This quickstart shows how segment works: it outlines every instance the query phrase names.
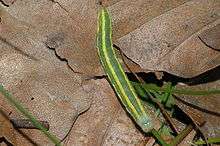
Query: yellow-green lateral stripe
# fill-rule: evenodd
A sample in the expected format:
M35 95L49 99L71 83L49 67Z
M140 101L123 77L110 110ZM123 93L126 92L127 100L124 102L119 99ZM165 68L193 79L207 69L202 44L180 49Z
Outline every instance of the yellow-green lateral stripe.
M100 12L99 13L99 23L97 35L97 44L99 56L103 67L113 87L126 109L130 114L139 126L146 132L150 131L152 128L152 122L150 117L145 111L133 87L129 81L121 65L116 57L112 44L112 40L111 37L112 33L111 26L111 19L109 15L107 10L105 8L101 8Z

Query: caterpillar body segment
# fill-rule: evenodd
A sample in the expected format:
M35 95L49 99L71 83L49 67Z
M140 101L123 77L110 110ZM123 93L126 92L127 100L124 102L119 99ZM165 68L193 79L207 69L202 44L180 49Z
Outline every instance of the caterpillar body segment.
M108 77L108 78L117 94L119 98L129 114L130 114L137 124L141 127L144 132L148 132L153 129L152 119L151 118L146 112L144 108L133 87L127 77L123 69L121 64L119 62L114 51L112 43L112 36L111 19L108 12L106 8L101 8L99 12L99 16L97 38L97 45L99 57L104 70Z

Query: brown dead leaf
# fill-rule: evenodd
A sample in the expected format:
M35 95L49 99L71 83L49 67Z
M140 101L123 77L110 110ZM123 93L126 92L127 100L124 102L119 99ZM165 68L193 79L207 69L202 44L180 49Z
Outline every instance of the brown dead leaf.
M196 135L196 131L194 130L190 132L179 145L178 143L178 146L190 146L193 144L191 144L194 139L195 135Z
M8 7L9 6L13 4L16 0L1 0L0 3L4 4L3 5Z
M44 43L49 47L56 49L57 55L68 60L68 64L74 71L89 74L95 75L97 71L101 69L96 67L99 65L99 61L96 50L95 45L96 24L97 20L97 13L96 9L97 7L96 0L78 1L56 1L50 0L30 1L26 0L24 1L16 1L13 5L8 8L8 13L24 24L26 24L29 26L28 30L35 34L31 37L36 39L43 44Z
M121 1L122 0L99 0L99 2L101 2L103 6L107 7L117 3Z
M198 36L206 30L218 24L220 2L215 0L184 0L152 1L140 0L136 1L124 0L107 0L101 2L108 7L113 19L113 38L118 45L129 58L140 65L145 70L152 70L156 71L161 70L184 77L190 77L198 75L219 65L219 52L210 49L198 40ZM67 60L68 64L74 71L84 73L90 76L103 74L97 54L97 50L95 47L95 40L97 16L98 5L98 1L94 0L78 1L42 1L35 2L17 1L7 10L10 14L23 23L28 24L33 31L38 35L38 39L45 42L47 46L55 49L58 56ZM137 64L132 64L135 69Z
M207 137L219 137L220 135L220 131L219 127L220 123L220 115L219 110L220 112L220 105L219 107L220 101L219 95L213 95L211 96L181 96L179 97L180 101L178 99L179 104L177 105L181 106L182 109L187 111L191 110L196 112L193 113L198 113L203 116L203 118L206 122L204 126L202 128L203 132L205 133ZM195 86L178 85L178 88L189 88L193 90L202 90L215 89L219 89L220 85L220 81L217 81L213 82L204 84L194 85Z
M8 118L4 112L0 109L0 145L7 144L17 145L17 144L16 140L13 126Z
M7 89L13 93L15 97L19 99L35 116L42 120L48 121L50 125L50 130L57 135L60 139L64 137L70 128L74 119L82 112L86 110L89 106L90 102L89 98L80 86L76 79L77 77L76 75L72 75L68 70L65 70L65 66L59 68L52 65L46 61L38 62L38 63L24 58L21 56L9 53L12 55L7 54L5 58L0 61L1 75L1 82ZM16 112L13 108L13 113L11 114L11 118L22 118L21 114ZM8 102L2 102L5 106L9 104ZM36 135L31 138L37 139ZM8 65L11 68L7 68ZM9 111L12 108L8 108Z
M17 19L5 11L1 11L1 29L0 58L0 78L1 84L25 105L31 113L32 113L40 120L48 121L50 125L50 131L56 135L61 139L66 135L75 119L80 113L88 109L90 105L90 97L86 94L81 86L81 78L82 77L70 70L65 61L60 61L55 55L54 51L47 48L44 43L44 39L39 36L39 32L34 30L34 26L29 25ZM31 137L27 139L16 133L17 139L23 139L22 143L28 143L28 141L36 142L41 145L49 145L47 138L41 141L42 137L46 137L40 134L39 130L23 130L24 134ZM22 118L23 116L13 108L9 104L4 98L1 98L1 104L7 112L12 111L10 118Z
M127 26L127 35L120 36L118 37L116 32L114 34L118 39L116 44L121 47L124 53L131 59L140 65L144 70L161 70L183 77L192 77L202 73L215 67L220 64L220 53L204 45L198 38L199 35L209 28L219 24L219 15L220 1L212 0L192 0L181 5L174 2L169 1L171 6L176 8L166 11L159 12L157 7L153 7L148 20L143 20L142 16L147 19L149 13L146 13L149 8L143 6L143 8L139 10L141 14L133 18L129 15L129 19L120 25ZM131 8L125 8L115 9L114 5L110 8L115 24L115 31L119 31L117 28L117 21L121 20L129 12L131 13L142 6L136 7L132 4L137 2L130 2ZM135 30L129 29L133 23L138 24ZM157 17L151 17L152 12L158 13ZM151 3L158 3L163 1L154 1ZM129 20L130 25L127 25ZM142 22L139 19L140 18Z
M152 21L152 19L157 17L181 5L191 0L177 0L179 1L173 0L162 1L144 0L135 0L137 1L131 0L121 0L116 3L115 4L110 6L109 9L111 12L112 17L113 21L113 39L115 39L116 40L126 36L127 34L131 33L135 30L141 28L141 26L148 22ZM109 3L111 2L110 0ZM136 36L139 37L141 36ZM127 42L130 43L132 42Z
M1 1L10 5L8 7L0 7L0 14L1 18L0 29L0 82L17 97L32 112L40 119L50 122L51 131L55 133L59 138L63 138L72 125L73 120L81 113L90 107L91 97L93 97L91 109L87 112L81 115L74 126L71 134L66 142L67 145L110 145L114 144L123 145L142 145L144 141L143 135L138 131L122 109L120 104L111 88L106 81L102 80L86 84L81 86L84 75L102 75L103 71L100 65L95 44L97 13L99 0L73 0L69 1L65 0L37 0L39 1L17 0L12 4L10 0ZM107 6L113 18L113 38L115 43L120 47L127 57L135 62L129 62L139 71L141 70L135 63L139 64L144 70L165 71L184 77L190 77L198 75L219 65L220 61L219 51L211 49L202 43L198 37L209 29L219 25L219 15L220 1L216 0L168 0L164 1L146 0L102 0L103 5ZM26 138L19 133L17 137L21 140L19 144L25 143L27 145L39 142L42 145L50 145L49 141L37 130L22 130L21 132ZM1 103L7 111L12 111L11 117L22 117L5 101Z
M71 67L74 72L78 72L86 74L87 76L104 75L98 58L97 51L95 44L96 39L95 39L97 24L97 12L98 6L96 0L78 1L54 1L50 0L46 1L42 0L37 2L25 1L18 1L11 6L8 12L18 20L25 24L29 26L30 31L34 32L34 38L37 39L43 43L48 47L55 49L57 56L62 59L66 60L68 65ZM131 61L130 65L134 66L135 70L138 70L135 63L134 65Z
M87 90L93 98L93 102L90 109L77 120L72 130L72 132L65 144L66 146L75 145L81 145L85 146L100 145L143 145L145 142L144 134L143 136L122 108L120 103L115 94L111 89L110 85L106 80L102 79L103 80L95 80L84 86L85 90ZM155 122L156 124L156 119Z
M205 31L199 36L202 42L209 47L213 49L220 50L220 24L217 24L217 25Z

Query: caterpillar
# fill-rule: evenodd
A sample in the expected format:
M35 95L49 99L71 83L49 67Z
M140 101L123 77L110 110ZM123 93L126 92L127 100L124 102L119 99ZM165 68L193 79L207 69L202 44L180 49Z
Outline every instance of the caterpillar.
M148 132L153 129L153 126L152 119L145 110L141 102L136 93L134 88L131 84L123 69L121 64L119 62L114 50L112 42L112 29L111 18L106 8L102 7L99 11L98 20L98 27L97 32L96 45L98 49L98 53L102 66L104 70L107 75L108 79L120 100L126 110L137 124L144 132Z

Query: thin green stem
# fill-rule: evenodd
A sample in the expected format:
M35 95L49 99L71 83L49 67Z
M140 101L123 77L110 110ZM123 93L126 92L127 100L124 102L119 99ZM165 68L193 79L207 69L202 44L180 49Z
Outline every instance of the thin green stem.
M41 131L55 144L57 145L55 146L61 146L60 141L56 136L48 132L46 128L44 128L40 122L29 112L24 108L25 107L5 89L4 88L1 84L0 87L0 91L9 102L11 104L17 108L17 110L18 110L27 118L31 121L33 125Z
M195 90L184 89L184 90L179 89L175 89L174 88L173 93L178 94L188 95L199 96L212 95L216 94L220 94L220 90L211 89L209 90L199 90L195 91L197 90L193 91Z
M174 89L176 88L172 89L172 93L174 94L185 95L202 96L209 95L220 94L220 90L215 89L203 90L198 90L182 89ZM142 84L143 87L149 90L152 90L162 92L166 92L167 89L163 87L160 87L154 84ZM135 87L140 86L140 83L132 82L131 82Z
M217 143L215 144L219 143L220 145L220 138L208 138L207 142L209 143L207 144L212 144ZM202 145L207 143L203 140L199 140L195 142L194 143L194 144L198 145Z

